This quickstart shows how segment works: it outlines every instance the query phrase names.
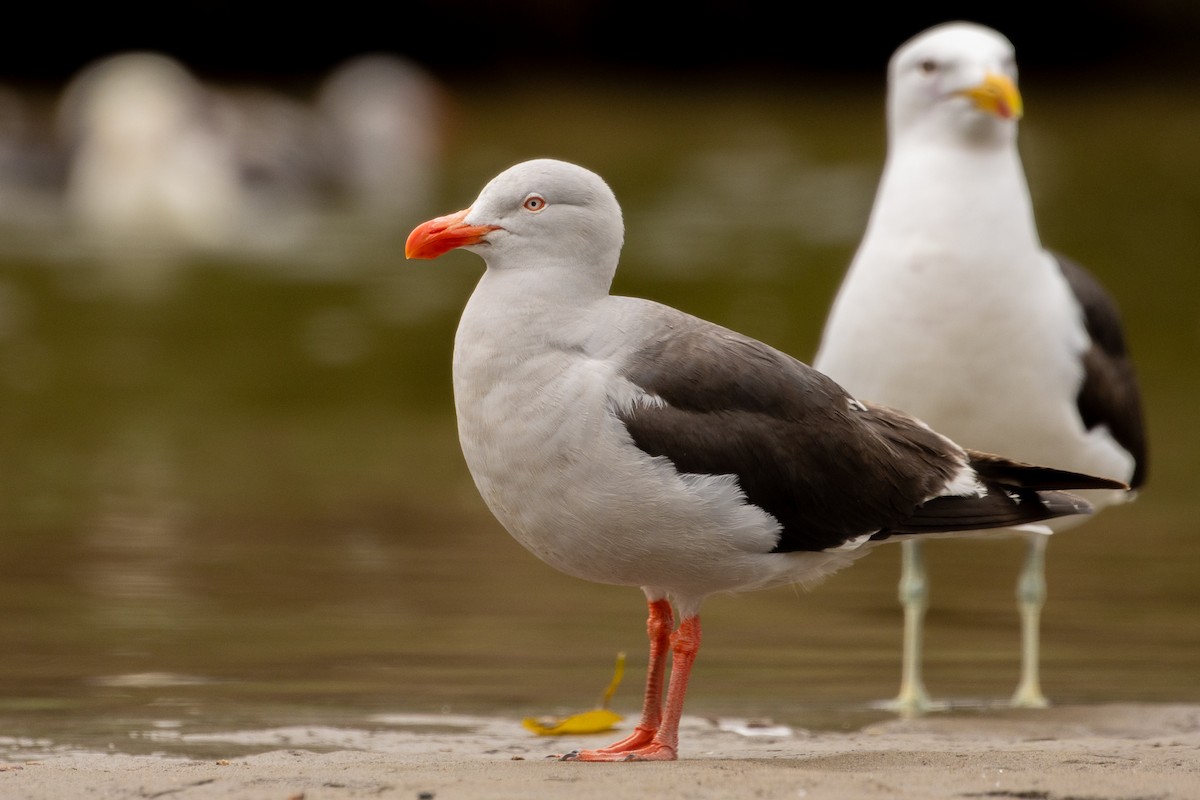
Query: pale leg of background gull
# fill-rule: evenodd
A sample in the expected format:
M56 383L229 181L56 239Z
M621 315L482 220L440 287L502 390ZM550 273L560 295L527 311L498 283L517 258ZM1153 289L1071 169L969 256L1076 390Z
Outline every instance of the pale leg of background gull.
M942 707L930 699L921 676L921 660L924 618L928 607L928 585L920 545L917 541L908 540L901 543L902 551L902 567L899 585L899 599L904 609L904 622L901 689L895 699L886 704L887 708L895 711L905 717L912 717Z
M1022 646L1022 664L1020 681L1011 701L1014 707L1043 708L1049 704L1040 687L1039 664L1040 617L1046 594L1046 584L1044 575L1045 551L1048 537L1034 534L1030 539L1029 550L1018 581L1016 593L1021 620Z

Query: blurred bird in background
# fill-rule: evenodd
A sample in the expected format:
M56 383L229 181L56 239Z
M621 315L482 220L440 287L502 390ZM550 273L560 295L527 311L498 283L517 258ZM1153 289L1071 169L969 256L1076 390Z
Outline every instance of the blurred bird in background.
M39 166L46 209L54 211L76 257L94 262L104 283L125 293L154 297L169 289L182 267L199 259L325 260L333 264L407 233L419 209L428 208L438 187L449 93L424 67L384 51L364 54L334 65L307 88L250 79L234 82L201 77L173 55L148 50L119 52L91 62L66 81L53 105L53 133L44 148L55 156ZM0 130L0 169L5 170L1 204L19 184L16 169L31 170L30 147L14 153L16 131ZM15 195L7 219L22 221L34 206ZM16 92L0 97L6 107L22 100ZM4 117L14 125L20 114Z
M1116 304L1089 272L1041 245L1016 140L1022 110L1013 45L1000 33L980 25L958 22L937 26L907 41L891 58L888 74L888 154L867 229L829 314L814 365L861 398L906 409L967 447L1126 481L1136 489L1145 481L1147 463L1140 394ZM903 678L895 708L908 715L935 708L921 678L921 648L928 589L919 543L905 541L900 595L905 611ZM1033 533L1017 588L1022 625L1022 670L1011 704L1023 707L1046 706L1038 675L1040 614L1045 598L1044 555L1047 537ZM1133 496L1117 492L1084 492L1098 509ZM1078 518L1050 523L1053 528L1080 523Z
M374 225L401 230L406 234L415 225L409 219L426 211L437 190L447 128L448 98L444 89L423 67L391 53L373 52L349 59L335 67L318 87L314 104L324 129L337 199L352 212Z
M88 249L98 253L124 285L154 289L163 276L162 267L194 253L225 248L234 240L245 211L245 197L234 153L200 81L174 58L156 52L129 52L108 57L86 67L65 88L59 106L59 126L69 161L63 204L66 221Z

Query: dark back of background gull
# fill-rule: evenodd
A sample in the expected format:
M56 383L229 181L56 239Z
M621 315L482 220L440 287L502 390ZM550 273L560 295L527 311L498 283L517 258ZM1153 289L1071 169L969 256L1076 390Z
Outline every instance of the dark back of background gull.
M346 57L374 49L353 4L324 31L265 48L268 19L253 16L219 49L201 36L231 19L222 7L161 47L224 98L269 97L234 131L276 131L241 151L251 180L252 237L195 249L94 252L62 214L70 157L54 118L60 90L85 66L137 39L138 23L75 49L16 43L0 61L0 377L0 733L96 744L127 732L166 731L155 739L122 739L121 747L197 751L175 734L288 721L360 722L390 711L481 711L520 715L592 703L617 650L641 651L640 600L623 590L573 581L538 563L503 534L477 497L457 450L450 400L449 340L478 272L469 255L447 255L434 271L403 269L402 237L417 222L473 195L482 181L513 162L542 155L573 160L603 174L621 197L629 232L615 291L658 299L739 330L807 360L869 210L883 155L883 65L897 43L944 17L886 18L862 33L845 17L770 26L791 42L751 42L738 20L702 6L703 31L724 30L724 44L621 25L622 4L574 4L573 15L544 20L517 3L508 49L389 35L385 47L427 69L438 84L436 179L383 226L348 202L327 127L316 123L318 85ZM1058 703L1199 700L1196 628L1200 447L1196 254L1200 253L1200 115L1194 108L1197 17L1181 4L1108 4L1069 34L1019 5L984 21L1017 44L1027 109L1020 140L1045 244L1089 264L1120 303L1139 366L1155 450L1155 481L1137 501L1056 537L1043 639L1046 690ZM785 589L708 602L704 662L689 695L689 712L766 717L809 727L855 724L894 689L898 612L894 601L898 553L883 550L811 593ZM948 694L986 701L1007 696L1014 663L1011 577L1023 553L1018 542L948 542L928 554L942 595L957 597L927 641L927 676ZM228 122L242 105L210 101L200 119ZM641 700L627 683L613 704L632 715ZM965 564L995 562L995 581Z

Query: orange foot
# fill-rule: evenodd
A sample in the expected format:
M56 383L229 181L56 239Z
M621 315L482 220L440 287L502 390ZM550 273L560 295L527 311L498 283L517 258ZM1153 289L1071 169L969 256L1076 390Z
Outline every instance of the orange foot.
M646 761L673 761L678 758L674 748L664 744L652 742L636 749L622 750L616 750L609 748L597 750L584 750L574 751L561 756L559 760L570 761L611 762Z
M592 750L582 751L577 750L560 756L553 756L561 760L601 760L598 758L579 759L579 754L584 751L591 756L617 754L624 754L641 749L650 745L653 741L657 730L638 725L630 735L625 738L605 747Z

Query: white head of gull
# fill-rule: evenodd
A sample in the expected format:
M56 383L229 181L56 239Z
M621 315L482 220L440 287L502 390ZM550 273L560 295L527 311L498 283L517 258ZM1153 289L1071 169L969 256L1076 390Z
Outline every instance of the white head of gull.
M1080 266L1042 248L1017 143L1018 120L1023 112L1013 45L998 32L976 24L955 21L929 29L903 44L891 58L888 75L888 151L869 224L829 315L814 366L858 396L905 409L963 445L1055 467L1118 478L1137 488L1145 479L1146 447L1139 393L1116 305L1097 281ZM927 585L918 542L905 542L901 593L906 615L902 686L893 706L908 716L936 707L926 692L919 671L922 621L927 602ZM1012 703L1029 707L1046 706L1038 675L1039 616L1045 593L1043 537L1034 535L1018 587L1023 633L1022 675ZM1130 491L1084 493L1097 508L1132 498ZM1055 521L1054 527L1075 523L1074 518Z
M544 158L515 165L493 179L468 209L421 224L407 238L408 258L433 258L458 247L482 256L487 268L463 312L454 347L453 380L460 439L466 463L487 506L515 539L551 566L585 580L641 587L649 603L650 656L642 719L629 737L608 747L569 753L563 758L591 761L676 759L679 725L690 670L700 644L699 609L708 595L818 580L889 539L1019 524L1089 511L1088 504L1058 488L1123 488L1119 482L1026 465L963 449L904 413L856 401L825 375L760 342L656 302L609 295L624 236L620 207L608 185L595 174L574 164ZM664 703L667 652L674 663Z

